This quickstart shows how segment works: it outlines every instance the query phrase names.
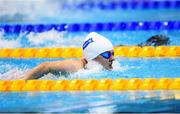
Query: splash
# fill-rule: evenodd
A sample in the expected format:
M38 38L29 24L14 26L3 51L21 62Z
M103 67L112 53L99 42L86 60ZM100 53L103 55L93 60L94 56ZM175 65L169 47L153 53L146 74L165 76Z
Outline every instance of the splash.
M128 69L128 67L122 66L121 67L120 60L121 59L116 58L115 62L114 60L112 65L113 67L112 71L124 71Z
M92 78L92 75L101 74L104 68L102 68L104 67L97 62L95 61L88 61L88 63L85 67L85 69L80 69L78 72L70 74L69 78L71 79L78 78L80 79L85 78Z
M126 66L124 67L123 65L122 67L118 60L116 60L114 61L112 67L113 65L113 69L110 71L105 70L104 67L97 62L92 60L93 61L89 61L88 64L87 64L85 69L82 69L77 72L70 75L69 78L72 79L77 78L81 79L94 78L99 78L104 77L102 76L106 74L108 75L112 75L114 71L123 72L128 69L130 68Z
M14 40L13 41L5 40L0 39L0 48L15 48L20 47L20 45L18 41Z
M21 79L23 76L28 70L27 68L27 70L23 70L18 68L12 68L12 69L7 71L6 73L0 74L0 80L12 80Z
M18 39L14 40L9 40L4 37L4 32L0 32L0 48L16 48L21 46Z
M25 73L29 70L26 65L22 67L15 65L19 63L14 64L11 62L7 60L4 60L10 62L11 63L7 63L3 61L0 61L0 80L13 80L22 78Z
M40 78L40 80L55 80L62 79L66 79L65 76L62 75L58 76L54 75L50 73L48 73L48 74L43 76L43 77Z
M25 0L27 1L19 0L0 0L0 9L2 12L0 14L0 20L5 22L10 21L16 21L20 22L25 21L36 20L41 19L39 18L43 16L42 15L46 17L54 17L58 14L53 12L57 12L59 11L58 6L60 2L59 2L56 0L56 2L52 2L49 0ZM45 11L47 12L45 13L41 13ZM47 10L47 9L51 9L52 10Z
M81 42L83 42L82 39L84 38L80 37L67 38L65 37L66 33L67 32L59 32L55 30L52 30L50 31L45 32L41 33L37 33L39 34L35 33L31 32L31 33L27 35L27 37L30 43L30 46L37 47L43 46L44 47L68 47L66 46L71 47L79 47L81 46Z
M25 0L27 1L21 0L0 0L0 12L1 10L0 17L0 22L6 22L4 23L15 22L21 23L24 22L28 22L32 23L37 22L47 22L47 18L48 20L48 22L60 22L61 19L67 19L71 18L74 14L72 13L71 17L69 17L69 12L67 15L67 12L64 12L64 9L68 9L68 10L72 9L77 2L81 2L78 0L79 1L69 0L53 0L53 2L50 0ZM78 17L76 13L76 18ZM46 13L41 13L44 12ZM69 20L65 20L67 21Z
M85 36L79 36L81 35L76 36L72 36L66 32L59 32L55 30L52 30L50 31L39 33L30 32L29 34L27 33L21 33L17 36L11 35L11 34L7 36L2 30L0 33L0 48L10 48L27 47L81 47L84 37Z

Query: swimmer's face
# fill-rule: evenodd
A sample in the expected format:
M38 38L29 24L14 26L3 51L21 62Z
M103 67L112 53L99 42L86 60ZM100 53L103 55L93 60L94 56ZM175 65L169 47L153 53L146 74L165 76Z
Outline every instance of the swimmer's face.
M109 50L111 51L107 51L101 54L97 57L94 59L102 65L102 66L108 70L109 70L113 69L112 64L114 60L114 50Z

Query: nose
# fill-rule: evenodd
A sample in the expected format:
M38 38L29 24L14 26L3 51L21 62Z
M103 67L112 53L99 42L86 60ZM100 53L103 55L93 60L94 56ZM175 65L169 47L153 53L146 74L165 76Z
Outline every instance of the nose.
M113 62L115 60L113 55L111 55L111 57L109 59L110 62Z

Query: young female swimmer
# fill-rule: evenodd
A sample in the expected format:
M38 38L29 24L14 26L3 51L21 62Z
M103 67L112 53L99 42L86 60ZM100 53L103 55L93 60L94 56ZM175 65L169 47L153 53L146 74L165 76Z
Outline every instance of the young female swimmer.
M21 79L26 79L24 80L32 79L36 79L40 78L46 74L50 73L54 74L58 74L61 72L70 73L75 72L81 69L85 68L86 64L87 66L88 61L93 60L101 64L105 69L110 70L112 69L112 64L114 60L114 52L112 43L106 38L103 36L97 33L93 32L91 32L86 37L82 47L83 49L83 58L82 58L78 60L66 60L62 61L46 62L42 63L27 73L28 74ZM157 35L150 37L146 42L138 44L138 46L153 46L168 45L170 42L168 37L161 35ZM123 46L121 45L120 45L118 46Z
M84 42L82 46L83 50L83 58L82 58L78 60L66 60L60 61L46 62L42 63L33 69L25 75L22 79L27 80L32 79L36 79L40 78L46 74L50 73L55 74L59 74L57 73L64 72L69 73L76 72L81 69L85 68L85 67L88 62L88 61L93 60L101 64L105 69L109 70L113 69L112 64L114 60L114 52L112 43L106 38L103 36L97 33L93 32L90 32L86 37Z

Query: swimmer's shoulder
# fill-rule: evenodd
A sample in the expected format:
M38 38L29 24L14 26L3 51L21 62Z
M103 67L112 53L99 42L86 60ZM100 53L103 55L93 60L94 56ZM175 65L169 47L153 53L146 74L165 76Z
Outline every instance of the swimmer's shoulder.
M65 60L61 61L62 63L73 64L77 64L82 62L79 60L74 60L70 59L72 60Z
M70 68L71 70L76 71L82 68L83 68L83 64L82 64L81 60L64 60L61 64L65 65L65 66Z

